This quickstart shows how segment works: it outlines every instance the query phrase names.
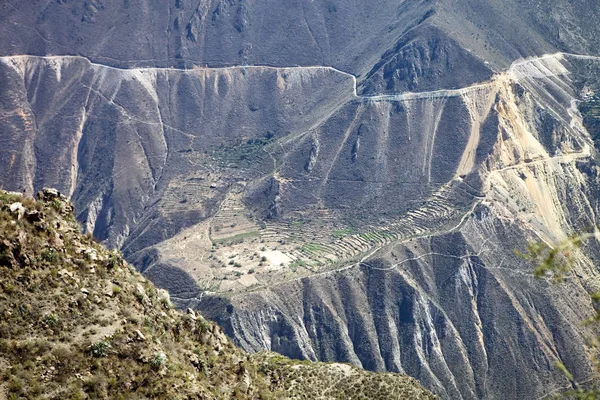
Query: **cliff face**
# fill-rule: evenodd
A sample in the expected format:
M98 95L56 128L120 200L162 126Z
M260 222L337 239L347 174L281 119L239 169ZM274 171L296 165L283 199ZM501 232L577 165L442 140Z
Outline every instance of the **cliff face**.
M0 42L0 165L0 187L31 194L45 186L55 186L70 197L86 230L111 247L120 248L128 260L161 287L168 289L177 305L199 308L216 320L245 350L275 350L294 357L349 362L374 370L406 372L444 398L534 398L553 393L570 384L553 366L560 359L580 382L593 377L585 338L593 331L580 323L594 312L587 293L597 287L597 244L589 242L577 253L574 275L558 287L531 278L531 266L513 254L531 241L555 242L598 225L598 172L595 149L599 58L566 53L598 54L595 19L599 14L597 2L556 0L542 4L516 2L446 1L314 2L188 1L144 3L131 0L123 2L57 2L25 10L9 1L0 6L0 30L13 26Z

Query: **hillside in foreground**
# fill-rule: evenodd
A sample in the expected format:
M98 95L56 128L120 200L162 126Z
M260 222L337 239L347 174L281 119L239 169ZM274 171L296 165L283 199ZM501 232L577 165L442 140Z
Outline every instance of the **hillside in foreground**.
M34 200L0 190L0 398L94 399L99 398L227 398L277 399L281 398L328 399L434 399L415 379L396 374L367 372L348 365L294 361L272 353L248 354L235 347L217 326L191 310L185 313L173 309L167 292L157 289L123 260L118 253L109 251L94 241L91 235L80 235L80 228L74 218L72 205L57 191L45 189Z

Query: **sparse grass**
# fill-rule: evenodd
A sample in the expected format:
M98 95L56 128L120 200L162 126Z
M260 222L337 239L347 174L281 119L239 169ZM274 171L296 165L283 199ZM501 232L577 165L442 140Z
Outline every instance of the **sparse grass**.
M301 247L301 251L308 253L315 253L326 252L326 248L323 246L319 244L315 243L309 243L307 244L306 244Z
M229 237L220 239L214 239L212 240L214 244L221 244L230 243L234 244L241 243L246 239L259 237L260 233L257 231L251 231L253 232L248 232Z
M351 235L355 233L355 231L353 228L349 227L350 228L338 229L340 230L335 230L331 233L331 237L334 239L338 240Z

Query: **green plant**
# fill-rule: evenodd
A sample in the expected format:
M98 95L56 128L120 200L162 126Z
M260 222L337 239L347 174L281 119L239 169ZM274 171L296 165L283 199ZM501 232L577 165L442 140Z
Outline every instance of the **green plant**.
M48 313L50 314L46 314L43 319L43 323L51 327L56 326L58 323L58 316L54 313Z
M303 245L301 248L302 251L308 253L317 253L326 251L325 247L319 244L315 243L310 243Z
M58 199L53 199L50 204L52 208L58 212L62 213L64 211L65 207L65 206L64 202Z
M306 262L300 259L297 259L297 260L289 264L290 267L294 269L298 267L301 267L306 266Z
M56 250L52 248L47 248L49 249L45 249L41 254L41 257L43 261L45 261L49 263L54 263L58 260L58 256Z
M165 353L161 352L156 352L150 361L150 365L152 369L157 370L158 370L167 363L167 357Z
M293 220L295 221L291 221L289 225L292 228L301 228L305 223L305 221L303 220Z
M532 262L536 265L534 272L535 278L552 277L554 282L559 282L563 280L566 273L570 271L574 260L573 255L575 250L579 248L585 239L590 237L590 235L573 235L568 238L555 245L551 245L545 242L529 243L526 252L514 251L518 256Z
M171 303L170 299L166 297L162 297L160 300L161 305L166 309L169 310L173 308L173 304Z
M92 356L97 358L102 357L107 357L109 354L111 347L112 347L110 343L106 340L102 340L102 341L95 343L90 346L90 352Z
M534 275L537 279L550 278L555 285L565 280L567 275L571 273L575 258L575 253L585 241L591 238L599 239L596 233L588 233L586 234L575 234L558 243L550 244L545 242L541 243L530 243L526 252L514 251L517 255L532 262L535 266ZM557 361L555 365L560 372L573 384L574 389L565 391L561 397L570 399L591 400L600 398L600 389L595 387L589 388L582 388L575 380L574 376L561 361ZM593 323L598 324L600 321L600 291L589 294L595 305L595 313L594 317L584 323ZM596 354L592 360L595 366L596 370L600 369L600 359ZM593 340L592 346L597 347L600 340L600 336Z
M354 233L355 232L353 228L343 228L345 229L334 230L331 234L332 238L337 239L341 239L345 237Z

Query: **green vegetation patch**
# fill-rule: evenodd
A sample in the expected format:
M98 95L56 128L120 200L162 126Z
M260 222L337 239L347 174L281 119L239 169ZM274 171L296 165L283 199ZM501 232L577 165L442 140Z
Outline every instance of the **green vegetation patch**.
M355 233L355 231L352 227L348 227L348 228L341 229L339 230L335 230L331 233L331 237L334 239L338 240L351 235Z
M300 228L304 226L305 225L305 221L303 220L294 220L289 223L290 228Z
M232 146L230 145L222 144L212 153L212 157L218 162L219 166L229 168L246 168L256 163L266 155L264 151L263 151L266 146L273 142L272 135L269 134L262 138L250 139L243 143Z
M260 233L257 231L251 231L253 232L248 232L220 239L214 239L212 240L214 244L220 244L227 243L231 242L233 244L237 244L242 242L246 239L258 237L260 237Z
M327 252L327 248L322 245L315 243L309 243L304 245L303 245L300 250L306 253L312 253L314 254L323 253Z

